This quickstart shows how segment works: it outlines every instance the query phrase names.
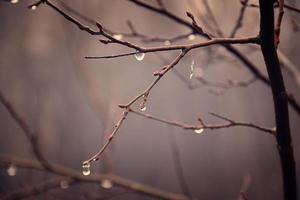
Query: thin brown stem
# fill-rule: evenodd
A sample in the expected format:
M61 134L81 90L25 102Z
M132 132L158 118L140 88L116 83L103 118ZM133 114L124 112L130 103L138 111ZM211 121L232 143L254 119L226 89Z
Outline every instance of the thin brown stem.
M228 122L229 123L223 124L209 124L203 123L202 119L201 121L201 125L191 125L165 119L158 117L153 115L147 114L130 109L129 112L133 113L139 116L143 117L156 121L173 126L179 127L188 130L211 129L211 130L216 129L220 129L234 127L239 126L253 128L273 135L277 134L275 130L271 128L267 128L256 125L251 123L239 122L234 121L216 114L212 113L211 114L216 117L220 118Z

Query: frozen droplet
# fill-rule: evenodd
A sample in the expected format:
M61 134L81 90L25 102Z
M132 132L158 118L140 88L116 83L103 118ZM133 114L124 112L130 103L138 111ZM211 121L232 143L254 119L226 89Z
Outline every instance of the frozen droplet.
M203 133L204 129L202 128L198 128L200 129L195 129L194 132L198 134L199 134Z
M83 163L82 168L82 173L85 177L86 176L90 175L91 171L90 173L90 164L88 163Z
M195 39L195 35L194 34L190 34L189 36L188 34L188 40L192 41L193 40Z
M192 79L194 74L194 61L193 59L190 67L190 74L189 78Z
M37 6L35 5L33 5L29 8L32 10L36 10L37 8Z
M123 35L121 34L115 34L114 33L113 38L117 40L122 40L123 39Z
M101 187L106 188L104 189L109 189L113 187L113 184L111 180L107 179L103 179L102 181L101 179Z
M13 4L15 4L19 2L19 0L11 0L10 2Z
M168 46L172 44L171 43L169 40L165 40L167 41L164 41L164 45Z
M65 180L62 180L60 183L60 185L61 189L65 189L69 188L69 182Z
M135 58L139 61L142 61L144 59L145 55L146 54L142 52L138 52L135 54Z
M11 164L7 169L7 174L10 176L15 176L17 173L17 169L15 165Z

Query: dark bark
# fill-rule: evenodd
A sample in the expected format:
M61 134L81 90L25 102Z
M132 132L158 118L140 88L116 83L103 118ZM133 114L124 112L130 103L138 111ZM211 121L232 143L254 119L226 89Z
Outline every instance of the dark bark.
M296 177L295 164L292 145L291 134L289 124L288 101L288 97L285 88L283 79L277 54L274 39L274 13L273 6L274 0L260 0L260 13L261 17L260 24L260 30L261 46L262 52L267 69L271 86L274 104L276 124L277 133L276 137L277 141L281 164L282 174L283 179L284 197L285 200L297 200L297 190Z

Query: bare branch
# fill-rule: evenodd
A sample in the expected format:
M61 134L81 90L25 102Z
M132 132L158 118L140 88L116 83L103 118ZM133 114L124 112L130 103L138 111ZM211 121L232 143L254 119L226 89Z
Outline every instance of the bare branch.
M127 110L123 112L122 116L114 127L113 131L112 132L108 138L106 142L96 154L89 159L83 162L83 167L84 165L88 165L92 162L94 162L98 160L108 146L111 142L114 137L121 126L123 122L126 118L128 114L128 110Z
M206 32L199 26L194 17L191 13L187 12L186 11L187 16L192 20L192 25L194 26L198 33L201 33L199 34L203 35L209 39L212 39L212 36L208 33Z
M200 119L201 123L202 122L200 126L198 125L190 125L164 119L148 114L143 113L130 109L129 112L133 113L139 116L140 116L157 121L162 123L167 124L178 127L188 130L210 129L219 129L232 127L239 126L247 127L252 128L265 132L272 134L270 135L275 135L275 129L265 128L251 123L237 122L221 116L220 115L212 114L213 115L224 120L228 121L230 123L222 124L206 124Z
M293 6L289 5L285 3L284 3L283 7L291 11L298 13L300 13L300 9ZM248 3L247 5L248 7L259 8L259 5L254 3ZM276 8L280 6L278 4L274 4L275 9Z
M171 200L187 200L190 198L178 194L167 192L163 190L147 185L143 184L111 174L100 174L96 173L89 176L84 176L79 172L71 168L56 164L52 163L51 164L53 167L51 171L44 168L39 162L35 160L23 159L2 154L0 154L0 163L7 164L14 163L17 167L33 169L50 172L54 174L63 176L68 177L75 181L84 182L98 183L102 180L110 180L115 184L121 187L136 191L146 195L162 199Z
M29 186L15 190L1 197L1 200L9 200L22 199L30 197L47 191L52 189L60 187L61 181L67 181L69 185L70 185L76 182L72 179L68 178L52 178L54 179L47 180L41 183L31 186Z
M277 21L274 32L275 32L275 42L276 48L277 48L280 42L280 37L281 23L283 18L284 12L283 7L284 9L284 0L278 0L279 13L277 19Z
M277 53L279 58L279 60L283 67L291 74L300 89L300 72L297 66L295 66L293 62L279 49L277 49Z
M49 170L52 170L52 166L51 165L44 157L42 153L39 149L38 142L36 138L36 136L37 134L32 131L31 130L28 125L22 117L16 112L14 108L11 104L4 96L0 90L0 100L1 104L5 107L11 116L16 122L18 125L23 131L25 135L31 144L32 148L34 154L43 166L45 168Z
M268 78L263 74L255 64L243 55L240 51L229 44L221 44L225 49L241 61L249 70L252 74L258 78L258 80L262 81L265 85L270 86L270 82ZM196 34L197 32L192 24L191 24L170 12L164 10L158 9L146 3L142 2L138 0L127 0L139 6L152 11L156 13L166 17L177 23L178 25L182 25L190 29ZM292 96L288 96L288 100L290 104L295 110L298 114L299 116L300 114L300 105L298 101L291 95Z
M243 23L243 20L246 9L247 6L246 6L249 0L241 0L242 6L240 10L239 16L233 29L230 35L230 37L235 37L236 34L238 30L242 27Z

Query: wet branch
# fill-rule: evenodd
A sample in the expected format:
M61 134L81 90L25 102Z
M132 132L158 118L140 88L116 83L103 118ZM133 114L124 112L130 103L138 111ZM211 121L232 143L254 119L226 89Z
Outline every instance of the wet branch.
M227 123L219 124L209 124L205 123L199 118L200 125L192 125L181 123L174 121L161 118L153 115L147 114L130 109L129 112L133 113L139 116L143 117L156 121L173 126L183 128L181 129L190 130L195 130L204 129L202 130L209 129L213 130L216 129L220 129L234 127L239 126L252 128L268 133L272 135L276 135L276 131L274 130L275 129L262 127L252 123L238 122L222 116L218 115L214 113L209 113L212 115L223 120L227 121Z

